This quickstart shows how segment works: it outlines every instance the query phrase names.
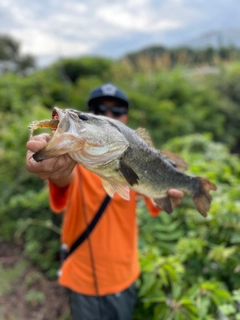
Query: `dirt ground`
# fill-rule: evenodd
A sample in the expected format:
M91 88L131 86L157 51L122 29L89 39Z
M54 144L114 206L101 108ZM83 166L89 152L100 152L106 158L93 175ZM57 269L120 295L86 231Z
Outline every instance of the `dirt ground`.
M13 243L9 243L1 242L0 247L0 320L69 320L68 298L65 290L56 283L58 282L47 279L43 273L37 268L31 264L29 260L24 257L22 247Z

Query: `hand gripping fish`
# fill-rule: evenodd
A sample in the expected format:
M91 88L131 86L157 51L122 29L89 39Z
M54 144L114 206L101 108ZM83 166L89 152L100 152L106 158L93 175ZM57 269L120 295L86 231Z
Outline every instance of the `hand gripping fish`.
M191 195L198 211L206 218L212 198L209 192L211 190L216 190L216 186L208 180L204 178L190 176L181 171L187 167L183 160L170 152L165 152L157 150L153 147L150 137L144 129L139 129L135 131L118 121L107 117L86 113L71 109L67 109L63 110L55 107L52 113L52 120L35 121L30 124L31 137L35 129L47 127L55 130L52 137L45 147L32 156L36 161L40 161L68 153L71 158L82 165L87 169L99 175L102 179L103 186L107 193L112 197L116 191L123 198L129 200L129 188L133 189L139 193L145 195L153 200L157 207L170 214L173 211L171 199L167 194L168 189L172 188L180 190L187 194Z

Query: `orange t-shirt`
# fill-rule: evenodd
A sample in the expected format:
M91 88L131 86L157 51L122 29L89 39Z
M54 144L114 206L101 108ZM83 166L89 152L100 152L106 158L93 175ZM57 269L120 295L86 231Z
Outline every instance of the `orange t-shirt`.
M136 199L137 194L131 189L129 201L123 199L117 194L111 199L105 211L90 235L90 241L87 239L65 260L61 268L59 279L60 284L76 292L88 295L96 295L95 280L93 272L95 270L99 294L103 295L115 293L124 290L129 286L138 278L140 271L138 259L137 242ZM49 181L50 197L50 204L53 211L58 212L65 210L62 229L61 241L70 247L78 237L87 227L85 216L87 217L87 223L91 222L107 194L102 186L101 178L79 165L81 176L75 168L74 179L68 187L60 188ZM157 215L159 211L152 203L151 200L146 198L146 204L152 215ZM94 261L94 270L91 260L90 250L91 250Z

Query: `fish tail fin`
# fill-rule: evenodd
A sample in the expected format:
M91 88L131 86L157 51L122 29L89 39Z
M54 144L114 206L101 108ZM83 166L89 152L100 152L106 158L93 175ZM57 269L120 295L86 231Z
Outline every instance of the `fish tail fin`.
M159 209L166 212L166 213L171 214L173 210L173 207L171 199L169 196L167 196L163 198L159 198L153 199L154 202Z
M200 213L202 216L206 217L209 210L211 201L212 201L212 197L209 192L211 191L209 190L215 190L217 189L216 186L207 179L200 177L198 177L200 184L199 191L193 196L193 200L197 209Z

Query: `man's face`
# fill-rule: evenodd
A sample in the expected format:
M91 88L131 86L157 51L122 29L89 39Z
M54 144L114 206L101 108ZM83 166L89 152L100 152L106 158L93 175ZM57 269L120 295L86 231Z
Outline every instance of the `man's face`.
M99 111L97 112L96 113L96 114L100 114L117 120L125 124L127 124L126 123L128 119L128 115L124 113L126 109L124 106L122 106L120 102L116 100L112 99L102 99L97 107Z

